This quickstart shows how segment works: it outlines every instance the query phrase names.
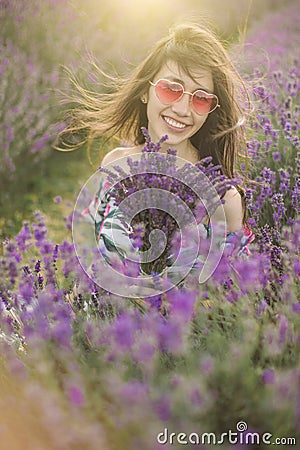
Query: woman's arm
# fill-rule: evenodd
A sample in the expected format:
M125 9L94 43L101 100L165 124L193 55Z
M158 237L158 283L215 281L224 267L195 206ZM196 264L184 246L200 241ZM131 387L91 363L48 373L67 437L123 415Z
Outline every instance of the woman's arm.
M212 223L215 222L219 222L223 220L225 213L226 225L227 233L235 232L241 230L243 227L243 212L242 199L240 194L236 188L233 187L227 191L224 196L225 203L219 206L211 217L210 219ZM222 209L224 209L224 213L223 215Z

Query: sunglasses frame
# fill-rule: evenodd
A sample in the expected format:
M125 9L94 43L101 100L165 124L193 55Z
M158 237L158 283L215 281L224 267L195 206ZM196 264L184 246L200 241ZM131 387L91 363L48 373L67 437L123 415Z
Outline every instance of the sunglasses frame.
M215 94L209 93L202 89L198 89L196 90L192 93L184 90L184 86L181 83L177 82L173 82L167 79L161 78L154 83L150 80L149 82L155 89L156 87L159 82L164 81L172 84L176 84L182 87L182 92L180 96L177 100L166 103L162 102L158 95L156 91L156 89L155 90L155 93L159 101L163 104L168 105L174 103L175 103L181 100L184 94L189 94L192 98L191 104L195 113L199 115L203 115L208 114L216 110L220 106L218 97ZM207 112L203 113L199 113L195 108L193 104L193 99L196 92L199 92L204 93L215 98L217 102L214 108L211 110Z

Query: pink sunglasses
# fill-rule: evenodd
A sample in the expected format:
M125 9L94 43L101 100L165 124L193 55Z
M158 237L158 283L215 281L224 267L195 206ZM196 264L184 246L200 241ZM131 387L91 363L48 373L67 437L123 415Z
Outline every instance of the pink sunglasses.
M183 86L177 82L172 82L166 79L159 79L154 83L150 81L150 84L155 87L155 91L156 95L160 102L166 105L177 102L182 98L184 94L188 94L192 97L191 101L193 108L197 114L202 115L210 113L214 111L218 107L220 107L218 98L215 94L207 93L206 91L199 89L192 93L185 91Z

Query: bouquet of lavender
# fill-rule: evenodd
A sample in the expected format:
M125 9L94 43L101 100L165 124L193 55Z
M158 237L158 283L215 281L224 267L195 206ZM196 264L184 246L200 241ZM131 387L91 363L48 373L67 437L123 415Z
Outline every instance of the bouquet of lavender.
M134 247L140 251L140 262L142 270L146 273L154 275L162 272L178 254L180 247L182 250L182 239L175 239L176 233L201 224L206 216L210 216L221 203L221 199L228 188L237 182L236 180L228 180L221 172L221 168L212 164L210 157L204 159L194 165L176 156L176 150L169 148L165 154L159 152L162 143L168 138L164 135L157 144L153 143L147 130L143 129L146 142L141 154L133 156L127 159L128 171L120 166L113 166L113 170L101 168L101 170L108 174L108 181L113 187L110 192L126 223L130 223L131 229L130 235Z

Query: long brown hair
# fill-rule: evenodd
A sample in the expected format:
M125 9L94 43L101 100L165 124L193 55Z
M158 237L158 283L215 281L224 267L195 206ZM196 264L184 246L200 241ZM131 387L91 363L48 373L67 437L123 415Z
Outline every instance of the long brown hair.
M212 156L214 164L221 164L223 174L230 178L236 177L235 169L239 153L246 153L245 133L243 123L250 104L246 86L235 68L223 46L212 30L204 26L192 23L187 23L172 27L168 35L156 43L148 55L131 73L127 78L120 79L110 78L112 93L94 94L82 88L73 80L80 93L79 106L67 113L68 125L59 135L61 142L65 142L64 147L56 147L65 150L66 146L70 149L100 136L115 137L135 145L144 143L144 136L140 128L148 126L146 105L141 102L141 97L149 90L149 81L154 79L155 75L167 61L173 61L191 78L196 75L198 68L211 71L214 84L214 92L219 98L220 107L211 113L202 127L190 140L199 152L199 159L208 156ZM83 136L79 143L70 142L70 136L75 135Z

